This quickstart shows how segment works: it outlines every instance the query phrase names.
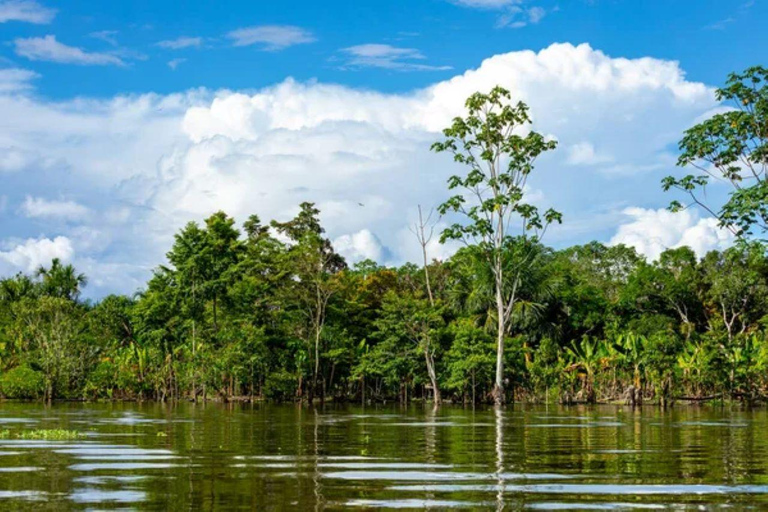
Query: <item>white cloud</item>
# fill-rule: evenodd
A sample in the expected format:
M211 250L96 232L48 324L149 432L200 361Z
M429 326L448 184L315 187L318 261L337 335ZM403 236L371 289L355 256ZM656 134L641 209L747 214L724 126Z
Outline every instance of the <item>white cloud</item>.
M377 237L372 232L367 229L363 229L356 233L343 235L337 238L333 241L333 245L336 251L343 255L350 263L355 263L367 259L381 262L386 260L388 256L386 251Z
M262 50L269 51L278 51L294 45L310 43L316 41L314 35L310 32L300 27L287 25L263 25L261 26L254 26L237 29L228 33L227 36L232 41L234 46L243 46L260 45Z
M64 201L48 200L43 198L27 196L20 209L24 215L31 218L58 218L68 220L81 220L87 217L89 213L88 208L73 201Z
M448 0L459 6L488 10L495 10L502 11L496 22L496 28L512 28L516 29L537 24L547 15L547 10L539 6L532 5L528 7L524 6L525 0ZM559 10L556 6L553 11Z
M176 58L176 59L169 60L167 64L171 70L176 70L179 65L187 61L187 59L183 58Z
M415 71L448 70L451 66L436 66L412 62L427 59L424 55L416 49L395 47L387 44L363 44L342 49L341 52L347 56L344 67L375 67L394 70Z
M45 158L37 151L10 146L11 147L0 147L0 173L4 172L9 173L32 169L48 169L54 164L53 160Z
M93 38L98 39L107 43L113 46L117 46L118 42L116 38L118 31L114 30L103 30L101 31L93 32L88 35Z
M175 50L193 47L197 48L201 46L204 40L200 37L188 37L184 36L171 40L164 40L157 43L156 42L156 46L167 49L171 49Z
M568 148L568 156L567 163L573 165L590 165L601 164L613 161L612 157L608 155L604 155L597 152L592 144L588 142L579 142Z
M565 225L546 242L577 243L607 236L590 224L592 211L604 212L610 203L637 204L651 196L667 202L659 190L659 175L649 168L669 169L669 149L693 120L717 106L710 88L687 80L677 63L648 58L631 60L610 57L585 45L561 44L537 52L523 51L493 56L474 69L428 87L403 94L387 94L335 85L288 80L252 93L194 91L172 96L145 95L99 100L80 99L53 103L28 95L0 95L0 147L20 148L26 163L17 165L8 194L12 205L23 202L25 195L79 197L90 211L106 212L63 227L83 271L101 276L88 292L128 291L162 261L176 231L189 220L199 220L221 208L241 222L254 212L265 220L291 218L299 201L316 201L330 238L344 244L351 258L380 253L390 264L419 259L419 249L409 230L416 205L435 206L447 197L446 178L457 170L449 156L430 153L429 146L454 116L462 114L465 97L499 83L530 105L536 128L557 138L561 148L541 159L529 185L541 207L553 205L565 211ZM589 143L593 156L612 155L614 160L578 168L567 166L572 147ZM0 240L14 236L26 218L7 220L0 224ZM446 257L456 246L440 246L435 238L430 247L430 257ZM568 222L585 226L573 235ZM50 163L47 167L28 164L36 159ZM124 282L110 272L131 276ZM620 181L611 172L622 169Z
M466 7L485 9L498 9L519 3L520 0L450 0L455 4Z
M32 86L31 81L40 76L36 73L29 70L18 68L7 68L3 69L0 69L0 94L7 93L11 93L30 89Z
M31 272L43 265L48 265L53 258L58 258L65 262L71 261L74 255L74 250L70 240L63 236L58 236L53 239L48 238L28 239L5 251L0 250L0 268L4 273L23 272Z
M60 43L53 34L42 37L20 38L14 40L15 50L18 55L37 61L45 61L83 65L126 65L120 57L112 54L95 52L88 52L79 48Z
M709 251L725 249L733 243L734 237L729 231L719 228L717 220L713 218L699 218L695 211L691 210L675 213L662 209L647 209L632 207L621 212L632 220L619 226L609 243L613 245L622 244L633 247L651 260L656 260L665 249L689 246L700 258Z
M56 10L45 7L33 0L4 0L0 2L0 23L11 21L18 21L39 24L46 24L51 22L56 14Z
M546 10L540 7L536 6L525 8L516 5L509 7L505 13L499 17L496 24L497 28L522 28L529 25L538 24L547 14Z

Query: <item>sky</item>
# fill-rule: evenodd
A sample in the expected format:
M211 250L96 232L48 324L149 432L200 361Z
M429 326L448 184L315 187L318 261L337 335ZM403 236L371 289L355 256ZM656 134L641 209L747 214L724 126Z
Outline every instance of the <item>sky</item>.
M254 213L266 220L291 218L301 201L315 201L333 245L352 263L368 257L389 265L417 259L420 250L408 227L416 220L417 206L434 207L447 197L446 178L460 170L448 157L428 151L471 93L500 85L531 106L533 128L558 141L558 148L540 160L525 192L536 205L562 210L565 223L547 234L545 242L557 248L596 240L609 244L627 243L652 260L666 248L690 244L700 255L733 242L714 220L695 210L673 215L664 208L675 196L660 190L661 177L684 172L675 166L678 142L684 130L726 107L715 100L714 91L730 72L762 63L768 43L766 0L547 0L231 1L225 2L0 0L0 276L30 271L58 256L89 275L88 297L137 291L163 260L177 230L222 209L241 222ZM430 244L432 257L448 258L455 246ZM716 183L708 192L715 202L728 191Z

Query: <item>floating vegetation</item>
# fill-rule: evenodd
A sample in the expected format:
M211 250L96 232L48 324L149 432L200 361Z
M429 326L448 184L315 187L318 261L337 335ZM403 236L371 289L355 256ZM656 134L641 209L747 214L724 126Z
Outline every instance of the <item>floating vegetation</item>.
M19 432L17 436L21 439L38 440L69 440L84 437L85 434L74 430L54 429L38 429L40 430L23 431Z
M36 430L29 430L14 432L7 430L0 431L0 439L5 439L12 438L28 440L69 440L81 438L85 436L85 434L74 430L56 429L38 429Z

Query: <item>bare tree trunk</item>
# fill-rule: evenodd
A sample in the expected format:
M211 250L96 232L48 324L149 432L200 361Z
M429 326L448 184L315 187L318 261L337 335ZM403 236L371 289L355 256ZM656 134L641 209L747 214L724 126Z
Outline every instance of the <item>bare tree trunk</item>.
M435 368L434 359L428 348L425 351L425 356L428 373L431 383L433 390L433 400L435 405L439 405L441 402L441 395L436 375Z
M421 247L422 251L426 288L430 303L434 308L434 299L431 287L428 265L427 245L431 240L434 230L434 223L431 222L433 211L430 212L426 220L424 220L421 207L422 206L418 205L419 219L419 223L412 231L414 232ZM429 234L426 233L426 228L429 227Z
M492 393L495 405L501 405L505 402L504 385L503 379L504 375L504 336L506 328L505 321L505 312L504 303L502 295L501 285L497 277L497 286L496 295L498 322L497 323L497 352L496 371L494 387Z
M435 306L434 296L432 291L428 263L427 245L431 240L434 230L434 223L431 221L433 212L431 210L425 221L423 216L422 209L418 204L419 220L418 224L413 231L421 247L422 251L426 290L429 300L430 305L433 309ZM424 350L427 368L433 391L433 399L435 405L439 405L442 401L435 369L434 356L430 353L431 341L427 333L427 344ZM425 230L429 227L429 233Z

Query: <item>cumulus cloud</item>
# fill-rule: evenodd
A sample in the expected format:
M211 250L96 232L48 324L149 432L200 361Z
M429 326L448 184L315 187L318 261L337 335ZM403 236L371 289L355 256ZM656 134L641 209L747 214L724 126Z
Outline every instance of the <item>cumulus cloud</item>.
M17 272L31 272L43 265L49 264L53 258L58 258L65 262L70 261L74 255L74 250L70 240L63 236L58 236L53 239L43 238L35 239L31 238L12 247L7 251L0 250L0 270L7 274Z
M0 2L0 23L11 21L18 21L39 24L46 24L51 22L56 14L56 10L45 7L33 0L4 0Z
M43 198L27 196L21 207L21 211L28 217L35 218L45 218L71 220L81 220L88 216L89 212L88 208L73 201L66 201L48 200Z
M333 242L334 248L351 263L355 263L367 259L382 262L388 260L388 255L386 250L382 245L379 239L369 229L364 229L355 233L343 235L337 238Z
M16 54L35 61L44 61L82 65L125 65L124 61L118 56L112 54L95 52L89 52L77 47L69 46L58 41L54 35L47 35L43 37L18 38L14 40Z
M619 226L609 243L613 245L622 244L633 247L650 260L656 260L665 249L688 246L700 257L712 250L721 250L730 246L734 239L733 234L729 231L718 227L718 221L713 218L699 218L695 211L691 210L675 213L662 209L648 209L633 207L624 209L623 214L631 220Z
M45 159L49 166L15 164L21 171L3 175L15 181L4 192L15 205L26 197L80 197L88 210L104 212L58 228L72 245L75 263L100 278L88 293L128 292L161 262L175 232L189 220L199 220L221 208L241 222L254 212L264 219L288 220L302 201L316 201L329 235L351 259L374 256L392 264L419 258L419 248L409 230L418 203L430 208L447 198L446 179L457 170L450 157L428 151L454 116L462 114L465 97L499 84L530 105L536 129L557 138L561 148L541 159L529 185L543 208L552 204L565 212L565 227L551 232L547 243L580 243L590 239L609 239L624 217L600 221L604 231L595 230L591 209L605 210L618 200L631 205L659 196L659 172L667 172L670 160L669 148L693 120L717 106L711 88L687 80L678 63L654 59L614 59L586 45L559 44L538 52L522 51L493 56L471 71L406 94L387 94L341 86L289 80L251 93L193 91L171 96L148 95L51 103L32 96L0 95L0 147L16 147L26 162ZM23 217L0 226L0 241L27 231L49 229L43 219ZM447 257L456 247L432 242L429 257ZM108 277L111 271L131 276L123 281ZM579 167L567 162L578 155Z
M36 73L29 70L18 68L7 68L5 69L0 69L0 94L7 93L11 93L31 89L32 86L31 81L40 76Z
M291 46L315 42L317 40L312 33L307 30L300 27L288 25L264 25L260 26L254 26L236 29L228 33L227 36L232 42L233 46L244 46L259 45L262 50L267 51L275 51L282 50Z
M342 49L341 52L348 58L343 66L352 68L369 67L375 67L393 70L416 71L449 70L451 66L436 66L412 62L427 59L424 55L416 49L395 47L387 44L363 44Z
M174 39L160 41L155 45L162 48L175 50L193 47L197 48L201 46L204 40L200 37L188 37L184 36Z
M12 173L32 169L48 169L54 164L53 160L42 155L39 151L12 146L8 147L4 147L0 146L0 173Z

